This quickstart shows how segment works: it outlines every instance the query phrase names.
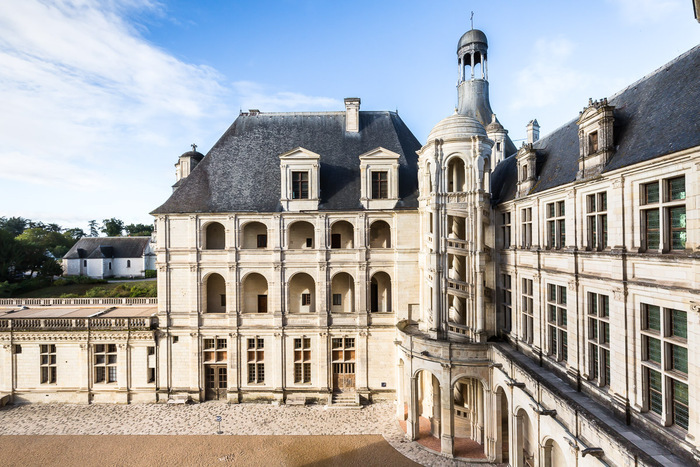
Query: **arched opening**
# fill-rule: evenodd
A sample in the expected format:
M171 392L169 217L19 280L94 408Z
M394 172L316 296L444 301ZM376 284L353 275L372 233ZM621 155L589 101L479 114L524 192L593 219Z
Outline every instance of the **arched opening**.
M462 325L466 325L466 299L452 294L448 294L449 316L449 322L455 324Z
M453 404L454 452L456 457L473 458L485 458L483 446L484 442L484 393L482 383L477 379L464 377L455 382L453 389Z
M267 248L268 243L267 232L267 227L263 224L259 222L249 222L243 226L243 235L242 248L247 249L256 249L258 248L263 249Z
M533 430L529 417L526 411L522 408L518 410L516 415L517 425L517 433L514 453L516 457L516 461L515 465L519 467L524 467L534 465L534 459L535 449L537 445L537 441L534 437L535 433Z
M452 193L457 192L462 192L466 191L465 182L465 165L463 160L458 157L454 157L448 162L447 178L448 176L447 185L447 191Z
M311 223L303 221L297 221L289 226L288 235L288 249L314 249L314 239L315 233L313 225Z
M507 396L502 388L498 387L496 394L496 429L497 431L496 462L501 463L509 463L510 432L509 427L509 412Z
M391 248L391 243L390 239L391 237L391 231L390 227L388 223L382 220L379 220L372 223L370 227L370 248Z
M462 282L466 282L466 259L463 255L448 254L448 275L449 279Z
M217 222L212 222L207 224L205 228L204 243L203 248L207 250L220 250L225 248L225 229L223 225Z
M451 239L462 240L466 240L465 231L466 218L458 216L448 215L448 238Z
M332 294L331 299L331 310L333 313L352 312L354 311L354 280L350 274L343 272L333 275L331 287Z
M418 442L421 444L432 441L428 438L437 438L438 446L441 435L441 409L440 386L439 381L431 372L422 369L417 375L416 381L417 387L417 414L419 418Z
M268 310L268 284L266 279L261 274L255 273L251 273L244 278L242 282L242 297L243 313L266 313Z
M220 275L216 273L213 273L205 279L205 288L206 292L204 295L206 298L206 302L204 308L207 313L224 313L226 310L226 284L224 278Z
M544 450L544 467L559 467L568 465L567 460L564 456L564 453L560 447L557 442L550 438L545 442L543 452Z
M371 279L371 312L392 312L391 293L391 278L386 272L376 272Z
M330 244L333 249L353 248L354 242L354 228L352 224L346 221L337 221L331 225L331 240Z
M311 276L305 273L298 273L293 276L289 282L289 291L288 295L289 303L289 313L309 313L315 311L315 281Z

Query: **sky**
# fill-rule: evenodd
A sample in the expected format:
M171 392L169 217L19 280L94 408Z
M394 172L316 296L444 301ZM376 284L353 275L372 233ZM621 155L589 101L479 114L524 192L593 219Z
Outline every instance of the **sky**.
M692 0L484 1L411 0L295 1L19 0L0 0L0 115L0 216L17 216L86 229L88 221L117 217L128 223L151 223L150 212L166 200L175 181L174 162L194 142L205 155L242 110L281 111L342 111L344 97L361 97L361 110L396 110L422 144L433 126L453 111L457 101L457 42L470 27L470 12L474 11L474 27L487 33L489 44L489 82L492 108L518 147L528 121L537 118L543 136L578 116L590 98L609 97L700 43L700 25L693 16Z

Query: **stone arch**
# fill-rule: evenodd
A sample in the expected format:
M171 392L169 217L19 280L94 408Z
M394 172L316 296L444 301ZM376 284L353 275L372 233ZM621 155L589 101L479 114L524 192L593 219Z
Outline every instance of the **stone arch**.
M556 441L550 437L545 437L542 444L543 448L544 464L543 462L544 467L564 467L568 465L564 452Z
M391 276L387 273L383 271L378 271L373 274L371 278L370 291L370 312L392 312L392 285Z
M207 313L226 313L226 282L222 275L214 272L206 275L203 279L203 285L204 291L203 295L204 301L202 309Z
M529 411L524 408L520 407L515 412L515 417L514 438L513 455L515 458L514 466L521 467L528 465L534 465L537 446L537 438Z
M331 283L331 311L334 313L351 312L355 312L355 281L351 274L344 272L338 272L332 276Z
M391 226L384 220L379 219L372 222L370 226L370 248L391 248Z
M500 385L496 385L493 392L495 396L494 406L495 405L494 417L496 433L496 462L501 463L508 463L510 458L510 448L509 450L511 435L511 418L509 408L508 392Z
M420 369L415 372L415 386L414 390L416 395L414 399L416 402L415 412L418 420L419 428L417 431L417 439L433 436L440 439L441 435L441 390L440 381L430 370L424 369Z
M354 225L350 222L346 220L336 220L331 225L331 233L330 244L331 248L354 248Z
M242 238L241 244L243 249L263 249L268 247L268 230L266 225L257 221L248 221L241 226Z
M466 162L461 154L456 153L446 157L445 164L445 187L447 192L462 192L466 191L466 166Z
M457 438L467 438L477 442L483 446L484 442L485 424L485 415L486 405L485 398L484 383L480 378L463 375L460 377L456 378L451 387L453 399L453 418L454 436Z
M290 276L287 296L289 305L288 309L290 313L309 313L315 311L315 280L308 273L302 272L297 272Z
M224 227L220 222L213 221L206 223L203 227L203 249L208 250L223 250L226 246L226 231Z
M310 222L302 220L298 220L289 224L287 231L287 249L311 249L315 248L315 228Z
M241 296L242 312L247 313L264 313L268 312L268 281L263 275L257 272L248 272L241 280Z

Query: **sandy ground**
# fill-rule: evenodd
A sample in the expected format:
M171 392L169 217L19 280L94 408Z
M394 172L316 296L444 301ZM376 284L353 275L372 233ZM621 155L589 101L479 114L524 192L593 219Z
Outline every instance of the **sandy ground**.
M0 465L7 466L170 466L176 465L199 466L313 466L339 465L346 466L414 466L419 465L400 454L379 435L296 436L238 435L81 435L0 435Z

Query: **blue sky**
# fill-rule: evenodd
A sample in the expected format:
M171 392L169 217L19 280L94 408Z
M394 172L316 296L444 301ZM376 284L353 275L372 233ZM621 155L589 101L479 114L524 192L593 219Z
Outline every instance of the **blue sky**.
M363 110L397 110L422 143L436 122L452 113L456 101L456 44L469 25L469 11L475 11L474 26L487 34L489 41L489 75L492 107L514 140L524 138L526 122L537 117L544 135L576 117L589 98L602 98L613 94L700 43L700 25L693 17L692 0L493 1L264 1L44 0L0 1L0 99L5 105L0 117L0 216L18 216L85 228L88 220L115 217L131 222L151 222L150 211L165 201L171 191L176 159L194 141L205 154L242 110L255 107L263 111L342 110L344 97L361 97Z

